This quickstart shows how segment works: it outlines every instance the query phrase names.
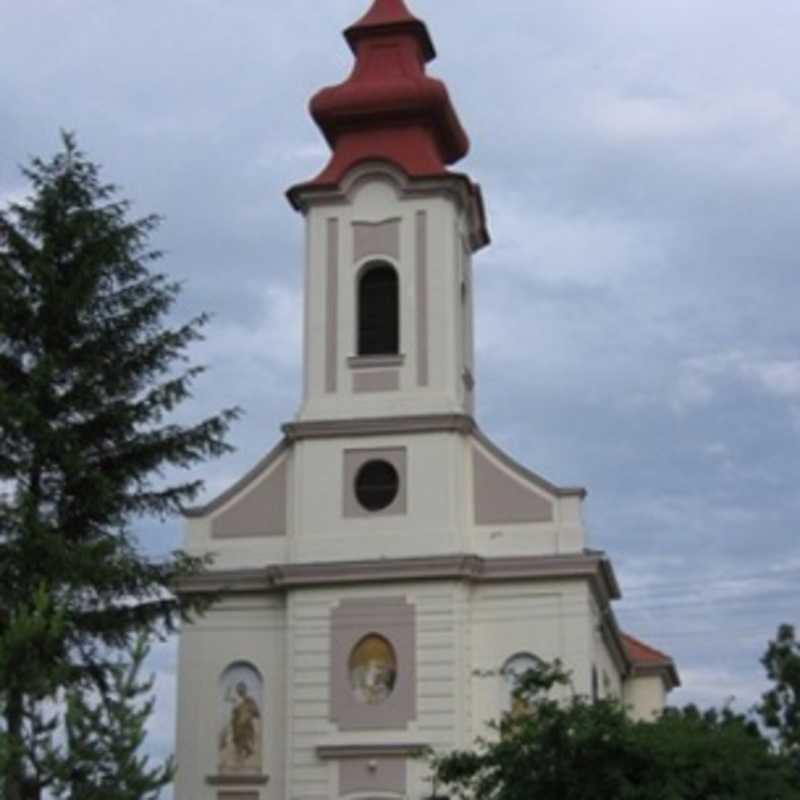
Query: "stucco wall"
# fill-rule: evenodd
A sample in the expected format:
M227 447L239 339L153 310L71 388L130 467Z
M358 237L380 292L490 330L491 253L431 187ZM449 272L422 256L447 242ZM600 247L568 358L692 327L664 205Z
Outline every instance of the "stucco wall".
M248 662L260 672L264 685L264 697L260 699L263 727L263 772L269 776L267 787L257 789L260 800L283 800L285 796L285 737L284 722L286 713L285 658L286 625L283 598L270 596L263 598L252 597L231 599L220 604L190 625L185 625L180 638L178 668L178 715L176 800L211 800L217 796L217 790L205 781L218 773L217 745L219 736L220 676L233 662Z
M462 296L462 277L471 285L471 266L463 244L466 225L463 211L445 186L424 195L408 193L399 185L402 179L385 166L358 168L347 178L344 196L316 202L307 210L304 398L299 416L301 420L461 411L472 412L472 391L465 388L464 369L472 369L472 296L469 290ZM397 373L398 390L374 392L354 391L353 373L370 369L347 362L356 353L356 280L359 270L374 258L394 265L400 280L400 351L404 362L391 370ZM381 236L364 237L365 226L382 224ZM363 246L365 241L383 243L371 248ZM396 226L398 248L393 242Z
M634 719L641 720L649 720L660 714L666 703L666 693L663 681L660 676L642 675L644 676L631 676L625 681L623 693L624 701Z

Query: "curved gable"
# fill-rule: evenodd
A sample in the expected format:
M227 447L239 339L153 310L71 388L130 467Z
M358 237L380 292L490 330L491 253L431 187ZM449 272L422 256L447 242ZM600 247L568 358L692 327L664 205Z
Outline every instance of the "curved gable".
M584 497L585 491L579 488L560 488L550 483L540 476L528 470L507 455L482 434L476 432L472 450L473 472L473 500L475 525L488 525L544 523L555 521L555 505L558 497L573 496Z
M287 521L288 458L289 447L284 439L245 476L233 486L206 506L187 511L187 517L210 517L211 538L232 538L278 536L287 535Z

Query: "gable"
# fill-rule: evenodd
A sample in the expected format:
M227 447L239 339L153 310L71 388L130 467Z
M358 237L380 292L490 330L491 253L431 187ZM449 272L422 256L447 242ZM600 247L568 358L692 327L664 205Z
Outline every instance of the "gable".
M490 525L552 522L555 518L553 501L542 494L524 476L515 474L504 465L476 446L472 450L474 493L474 517L476 525Z
M282 442L240 481L207 506L187 512L188 517L210 517L211 538L225 539L230 538L282 536L287 534L287 510L289 451L284 441Z

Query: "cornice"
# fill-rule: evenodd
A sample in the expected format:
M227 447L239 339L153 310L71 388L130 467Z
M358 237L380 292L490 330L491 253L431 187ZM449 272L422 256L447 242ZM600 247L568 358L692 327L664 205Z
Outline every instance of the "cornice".
M432 414L407 416L321 420L287 423L282 426L282 430L287 440L291 442L305 439L412 434L419 433L456 432L467 434L473 433L476 429L476 423L471 416L463 414Z
M358 758L407 757L418 757L422 755L429 749L429 745L422 743L389 743L385 744L357 744L335 745L317 745L316 752L319 758L324 760L335 759Z
M293 589L361 584L435 580L455 580L476 583L504 582L518 580L587 579L604 605L620 596L610 563L603 553L593 552L570 555L486 558L473 554L460 554L410 558L342 561L271 565L260 568L228 570L209 570L191 578L183 579L177 587L179 593L226 593L244 594L287 591Z

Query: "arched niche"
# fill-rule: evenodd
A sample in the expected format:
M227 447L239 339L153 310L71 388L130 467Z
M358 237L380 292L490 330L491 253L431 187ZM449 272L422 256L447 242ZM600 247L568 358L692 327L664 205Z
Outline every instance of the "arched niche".
M219 705L218 767L220 775L261 774L263 765L264 710L263 706L264 688L263 678L256 666L244 661L230 663L220 676L218 689Z
M519 713L528 710L526 702L521 698L514 698L514 692L518 685L520 679L527 671L540 667L543 662L539 657L528 651L520 651L507 658L500 670L500 692L501 696L500 707L503 712Z

